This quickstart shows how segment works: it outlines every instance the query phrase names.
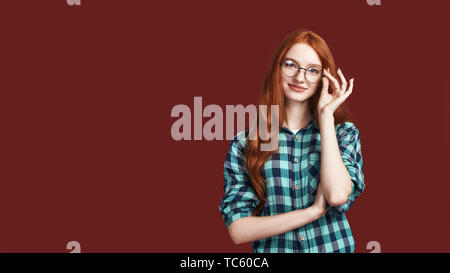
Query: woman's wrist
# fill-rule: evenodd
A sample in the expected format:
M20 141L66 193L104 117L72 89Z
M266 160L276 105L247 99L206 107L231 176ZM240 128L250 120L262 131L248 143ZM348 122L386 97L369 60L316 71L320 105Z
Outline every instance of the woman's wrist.
M314 204L307 209L310 209L313 216L314 220L317 220L319 218L326 212L326 208L322 208Z
M322 110L318 112L318 120L321 121L334 121L334 113L332 113L326 110Z

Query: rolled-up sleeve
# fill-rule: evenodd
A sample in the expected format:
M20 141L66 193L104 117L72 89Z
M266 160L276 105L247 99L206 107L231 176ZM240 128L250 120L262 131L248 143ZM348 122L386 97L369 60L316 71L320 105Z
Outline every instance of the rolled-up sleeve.
M243 217L251 216L259 201L250 183L247 171L244 164L244 148L243 143L245 140L237 134L232 141L229 148L224 165L224 195L221 200L219 206L219 210L226 224L227 228L236 220Z
M327 204L328 211L327 213L331 216L338 216L347 211L352 205L357 197L363 192L365 187L364 178L363 163L359 131L355 125L351 122L345 122L336 126L338 144L343 161L350 175L352 183L352 191L346 203L340 206L333 207Z

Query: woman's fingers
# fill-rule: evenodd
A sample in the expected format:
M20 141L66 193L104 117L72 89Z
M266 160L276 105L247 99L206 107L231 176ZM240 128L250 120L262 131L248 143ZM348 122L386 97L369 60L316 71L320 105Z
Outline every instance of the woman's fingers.
M328 94L329 84L329 79L327 77L323 77L322 80L322 93L324 93Z
M341 91L345 92L347 89L347 82L341 70L340 71L340 67L337 71L338 74L340 78L342 83L341 90Z
M338 82L337 79L336 79L330 74L328 70L324 70L325 73L323 74L330 79L329 80L333 83L334 87L336 90L340 90L340 87Z
M346 100L351 93L352 93L353 87L353 82L354 80L353 77L350 81L350 85L348 89L342 96L337 99L338 101L339 99L339 104Z
M344 95L344 99L345 99L352 93L353 87L354 79L353 77L350 81L350 84L348 89Z

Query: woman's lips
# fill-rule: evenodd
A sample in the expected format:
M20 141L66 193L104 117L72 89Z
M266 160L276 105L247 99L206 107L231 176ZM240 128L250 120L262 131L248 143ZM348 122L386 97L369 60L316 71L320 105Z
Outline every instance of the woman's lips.
M308 89L306 88L304 88L297 86L289 84L288 84L291 89L297 92L304 92L304 91Z

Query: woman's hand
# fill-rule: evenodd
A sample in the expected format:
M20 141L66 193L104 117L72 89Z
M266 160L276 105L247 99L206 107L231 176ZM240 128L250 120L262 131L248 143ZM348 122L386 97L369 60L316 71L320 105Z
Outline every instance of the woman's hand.
M326 213L327 209L326 208L326 204L327 204L324 193L323 192L321 184L319 182L318 187L316 194L315 200L312 206L316 211L318 215L317 219L318 218L319 218Z
M347 82L340 69L339 68L337 72L340 77L342 84L340 87L338 80L331 75L329 70L324 70L324 76L322 79L322 89L320 97L318 103L318 113L320 114L324 113L333 115L335 111L347 98L352 92L353 88L353 77L350 81L350 84L347 90ZM328 92L329 86L329 81L332 81L333 91L331 94Z

